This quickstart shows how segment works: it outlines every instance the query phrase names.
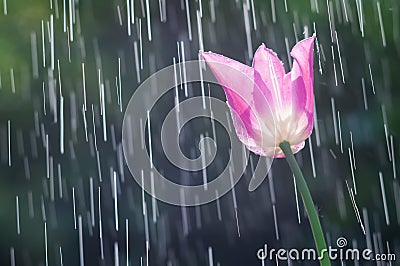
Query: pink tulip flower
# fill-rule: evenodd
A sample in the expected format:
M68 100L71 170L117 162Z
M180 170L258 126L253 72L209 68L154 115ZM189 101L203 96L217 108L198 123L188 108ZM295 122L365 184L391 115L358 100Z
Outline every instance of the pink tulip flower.
M311 134L313 129L314 113L313 70L313 49L315 34L311 37L304 39L295 45L290 53L294 60L291 71L286 73L283 64L274 52L262 44L255 53L252 67L218 54L210 52L199 52L224 90L235 128L238 137L250 151L262 156L277 157L285 157L279 145L284 141L289 142L292 152L296 153L304 147L305 141Z

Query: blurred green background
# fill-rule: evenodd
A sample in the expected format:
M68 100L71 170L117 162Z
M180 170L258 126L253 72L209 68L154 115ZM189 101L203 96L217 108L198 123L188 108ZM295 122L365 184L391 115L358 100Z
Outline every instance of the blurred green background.
M329 243L334 244L339 235L346 237L350 243L355 240L361 248L368 244L357 221L346 185L353 186L348 150L352 145L350 137L351 131L355 156L357 188L356 201L364 223L367 210L372 246L378 251L387 251L387 246L399 255L400 193L398 180L394 176L394 169L399 171L400 87L400 59L399 2L395 0L348 1L330 0L295 1L199 0L194 1L149 0L152 36L151 42L147 32L146 1L134 1L135 23L131 25L132 35L127 34L127 1L75 1L74 41L64 30L63 9L65 3L69 31L69 1L7 1L7 16L0 7L0 183L0 226L2 233L0 244L0 262L9 266L14 257L17 265L46 265L44 228L46 223L48 240L48 264L79 265L79 233L74 227L72 187L76 194L76 214L82 215L85 257L86 265L114 265L115 243L119 244L120 263L125 263L125 217L130 221L130 265L146 265L145 227L142 214L141 191L125 166L125 181L120 174L119 209L121 231L115 232L113 201L111 190L110 168L119 171L118 146L121 142L121 125L123 116L117 104L116 81L118 74L118 57L121 61L123 108L140 82L137 77L135 47L143 46L143 67L140 71L141 81L178 59L177 42L184 42L186 60L197 59L199 39L196 11L202 10L202 32L205 50L222 54L247 64L251 63L248 52L244 14L249 16L250 33L253 51L263 42L277 53L289 71L285 39L289 48L304 37L305 28L311 36L315 24L319 46L315 50L315 92L320 144L315 133L311 136L316 167L317 179L312 178L309 143L297 157L302 166L318 209ZM285 161L275 160L272 173L259 189L251 193L247 189L251 172L250 168L236 187L240 238L237 232L237 223L230 193L221 198L223 220L218 220L215 202L196 208L187 208L189 219L189 234L183 235L182 208L157 202L158 222L149 221L151 247L149 254L150 265L209 265L208 247L212 247L214 265L260 265L255 252L266 243L275 248L312 247L313 242L304 211L300 208L302 222L298 225L293 183ZM96 158L93 151L92 104L94 108L96 129L101 133L98 68L106 88L108 132L115 135L116 146L97 137L103 180L100 184ZM52 85L59 106L59 72L65 104L65 154L59 154L59 114L52 111ZM211 130L208 119L191 126L182 137L183 148L198 153L192 140L197 141L201 132ZM46 147L43 141L48 134L56 189L55 199L51 199L51 185L46 172ZM88 110L86 114L90 139L86 143L82 110L83 100L82 62L85 66ZM102 187L102 206L104 259L101 259L96 189ZM331 104L332 98L339 113L342 145L336 143ZM50 14L54 16L55 69L50 68ZM164 101L158 111L153 113L154 120L159 124L173 105L172 98ZM90 226L90 176L94 180L96 225ZM386 225L378 172L383 173L390 223ZM222 139L217 164L226 161L226 150L229 146ZM158 167L167 169L168 165L161 151L155 151ZM10 121L12 166L8 166L8 121ZM272 205L276 206L280 238L276 239ZM212 84L210 91L212 97L224 98L222 89ZM58 164L62 168L63 198L58 193ZM344 78L343 82L337 42L332 40L332 29L337 31ZM43 66L41 22L44 26L46 66ZM192 37L189 41L186 4L189 4ZM20 234L17 233L16 196L19 202ZM190 89L190 96L200 95L198 83ZM380 10L386 47L383 43L378 6ZM151 214L151 198L146 194L148 210ZM154 127L154 139L159 138L158 125ZM161 21L160 10L166 12L166 21ZM271 201L271 190L276 194L276 202ZM224 136L223 128L218 127L218 136ZM360 28L360 16L362 20L363 37ZM313 265L300 261L297 265ZM193 177L198 178L202 173L194 173ZM364 96L369 109L365 110Z

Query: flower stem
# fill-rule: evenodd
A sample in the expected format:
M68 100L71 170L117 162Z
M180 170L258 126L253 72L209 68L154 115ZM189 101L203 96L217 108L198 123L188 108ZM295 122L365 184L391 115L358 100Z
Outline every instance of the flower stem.
M287 161L295 177L296 182L303 200L303 202L307 212L315 243L318 251L318 255L320 259L320 266L331 266L330 261L328 255L326 243L320 222L311 195L304 177L298 164L291 150L289 142L283 140L279 145L285 155ZM321 259L322 255L324 257Z

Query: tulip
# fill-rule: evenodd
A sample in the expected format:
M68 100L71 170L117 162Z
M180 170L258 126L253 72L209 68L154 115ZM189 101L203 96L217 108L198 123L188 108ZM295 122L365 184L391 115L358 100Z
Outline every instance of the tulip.
M313 70L313 45L315 36L303 40L295 45L291 52L293 59L293 66L290 72L286 74L283 64L274 52L262 44L255 53L252 67L211 52L200 52L225 92L231 112L237 135L248 149L261 156L276 157L282 157L286 156L278 145L284 141L290 142L292 152L296 153L304 147L305 141L312 133L314 117ZM233 70L244 74L232 76Z
M304 203L309 219L321 265L331 265L327 255L326 243L320 222L311 195L304 177L295 159L294 154L300 151L305 146L305 140L312 134L314 117L313 66L313 49L315 34L311 37L304 39L295 45L290 53L294 60L291 71L286 73L283 64L275 53L263 44L255 52L253 63L251 67L216 53L200 51L200 55L205 61L224 90L234 125L236 133L241 142L251 151L258 155L279 158L285 157L293 173Z

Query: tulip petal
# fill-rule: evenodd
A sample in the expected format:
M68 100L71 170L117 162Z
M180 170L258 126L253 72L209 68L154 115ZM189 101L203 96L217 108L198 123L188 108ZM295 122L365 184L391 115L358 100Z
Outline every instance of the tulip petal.
M278 57L275 52L269 49L263 44L259 46L259 47L255 53L253 61L253 67L260 75L268 91L263 91L265 95L270 102L271 107L277 104L284 104L286 99L285 92L281 90L284 77L285 71L282 61ZM274 95L272 99L268 99L270 94Z
M261 129L261 124L255 111L255 107L253 93L259 91L258 86L255 81L255 71L251 67L221 55L210 52L200 52L200 54L207 63L219 83L223 88L227 98L236 132L240 140L247 146L259 146L262 138Z
M264 148L256 146L250 146L246 145L246 148L250 151L258 155L263 156L274 157L275 155L276 150L275 147L271 148L264 149Z
M314 105L313 82L313 47L315 38L315 34L312 37L304 39L295 45L291 51L291 55L294 59L292 70L291 78L292 82L294 81L298 86L300 82L299 78L303 79L306 98L305 110L310 113L314 113ZM301 102L300 106L303 104ZM296 94L299 96L299 93Z
M259 141L262 137L261 130L257 118L251 108L241 97L234 92L227 88L224 88L225 93L228 100L227 102L229 107L232 119L236 133L241 142L248 146L254 146L259 145Z
M291 83L293 94L293 111L297 121L296 132L292 132L296 137L297 142L303 141L305 139L312 133L314 117L314 104L313 81L313 47L315 35L311 37L303 40L296 44L290 53L294 59L291 75Z

